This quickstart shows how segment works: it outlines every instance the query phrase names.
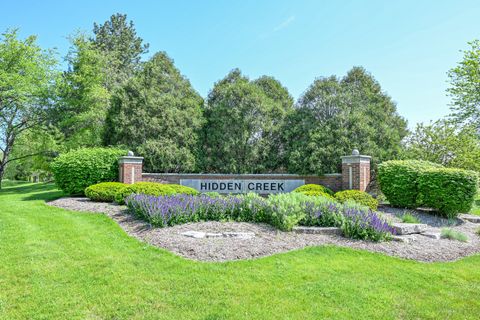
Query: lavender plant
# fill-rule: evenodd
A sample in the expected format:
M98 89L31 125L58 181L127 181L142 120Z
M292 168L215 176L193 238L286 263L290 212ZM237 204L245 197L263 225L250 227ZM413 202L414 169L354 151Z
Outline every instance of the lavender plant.
M131 212L148 221L155 226L162 227L191 222L206 221L223 221L228 220L250 222L261 222L270 224L281 230L290 231L295 225L318 226L328 227L332 226L341 227L345 236L354 238L378 241L390 238L394 231L387 221L378 214L361 205L349 202L342 204L323 197L311 197L298 193L273 195L266 199L254 194L220 197L211 197L207 195L177 195L151 196L140 194L134 194L126 197L126 203Z

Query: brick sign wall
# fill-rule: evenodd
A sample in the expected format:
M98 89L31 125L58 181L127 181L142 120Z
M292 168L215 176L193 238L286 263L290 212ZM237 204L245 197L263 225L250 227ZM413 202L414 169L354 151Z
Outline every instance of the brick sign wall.
M335 191L353 189L365 191L370 181L370 156L360 155L358 151L354 150L352 155L341 157L342 165L342 172L322 175L321 176L307 175L281 174L188 174L166 173L143 173L143 158L130 155L119 159L119 181L129 184L142 181L180 184L194 188L202 192L237 193L255 192L262 194L289 192L301 185L306 184L318 184L323 185Z
M220 193L234 193L255 192L262 194L289 192L301 185L306 184L320 184L328 187L335 191L341 190L342 182L342 174L332 174L321 176L308 176L284 174L258 174L254 175L246 174L188 174L158 173L144 173L142 176L143 181L147 181L165 183L173 183L180 184L192 187L202 192L215 191ZM231 192L227 189L234 189Z

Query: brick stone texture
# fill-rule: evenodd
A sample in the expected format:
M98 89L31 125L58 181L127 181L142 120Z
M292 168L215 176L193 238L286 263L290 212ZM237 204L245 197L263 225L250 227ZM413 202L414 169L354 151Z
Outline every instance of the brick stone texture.
M349 177L349 168L352 167L352 187L351 189L365 191L370 182L370 162L359 162L357 163L342 163L342 189L346 190L350 189L349 183L350 182Z
M225 175L217 174L213 175L205 174L169 174L147 173L143 173L142 181L146 181L162 183L170 183L179 184L181 179L237 179L260 180L270 179L275 180L275 179L286 180L297 180L295 179L305 180L305 184L318 184L323 185L335 191L340 191L342 187L342 174L336 174L320 176L285 175L274 175L276 174L268 175L269 174L255 175L242 174L236 175Z
M119 166L119 181L127 184L131 184L135 182L139 182L143 181L142 177L143 165L140 163L120 163ZM133 177L132 174L132 170L133 172Z

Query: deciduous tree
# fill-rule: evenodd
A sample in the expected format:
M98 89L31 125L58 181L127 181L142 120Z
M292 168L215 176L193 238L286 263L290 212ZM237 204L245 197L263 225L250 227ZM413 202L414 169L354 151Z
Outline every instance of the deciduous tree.
M231 72L223 79L215 84L208 97L208 101L205 112L206 123L204 127L201 160L202 158L202 170L208 172L249 173L276 172L283 169L285 160L283 142L281 132L284 120L292 108L292 99L287 90L277 81L270 77L262 77L252 82L237 69Z
M10 162L31 156L31 154L25 154L16 158L11 156L11 152L20 135L30 129L35 128L44 123L48 117L48 113L54 105L55 91L55 85L57 74L57 63L52 51L44 50L37 45L35 36L30 36L23 40L18 39L17 30L12 30L3 34L0 43L0 149L1 153L0 164L0 186L6 167Z
M300 98L295 111L289 119L285 128L286 139L289 143L288 149L289 171L304 174L320 174L338 172L340 164L339 157L349 154L353 148L358 148L361 152L372 156L375 162L397 157L401 150L401 141L407 133L406 122L397 112L395 104L388 95L383 92L378 82L362 68L353 67L344 78L339 79L335 76L317 79Z

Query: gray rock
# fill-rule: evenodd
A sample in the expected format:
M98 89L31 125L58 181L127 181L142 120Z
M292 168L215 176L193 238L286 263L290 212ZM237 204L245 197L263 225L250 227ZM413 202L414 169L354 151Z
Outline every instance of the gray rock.
M473 215L469 214L464 214L460 216L461 219L474 223L480 223L480 216Z
M223 236L229 238L250 239L256 236L255 235L253 232L225 232L224 231Z
M427 228L427 224L421 224L401 223L393 223L393 227L396 232L397 235L401 235L416 234L424 232Z
M309 227L299 226L293 228L292 231L296 233L305 234L313 234L332 235L341 235L342 233L341 229L336 227Z
M224 236L222 233L206 233L205 236L207 238L220 238Z
M421 234L421 235L426 237L438 240L441 239L441 232L433 230L428 230L422 233Z
M181 234L188 237L197 238L204 238L206 237L206 233L205 232L193 231L188 231L181 233Z
M394 241L406 243L413 243L411 242L415 241L415 236L411 235L406 235L400 236L394 235L396 236L392 236L392 240Z

